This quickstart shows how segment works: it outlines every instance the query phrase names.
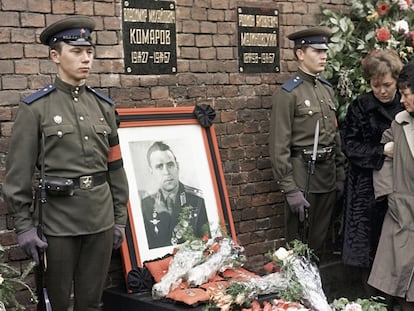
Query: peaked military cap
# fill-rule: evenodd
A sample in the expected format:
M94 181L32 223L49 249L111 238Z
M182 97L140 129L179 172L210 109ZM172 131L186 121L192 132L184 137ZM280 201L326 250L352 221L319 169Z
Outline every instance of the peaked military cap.
M91 40L91 33L95 27L95 23L93 19L89 17L85 16L69 16L50 25L44 29L40 35L40 39L41 43L45 45L52 46L57 42L62 41L68 44L75 46L92 46L93 44Z
M305 44L311 46L312 48L319 49L327 50L328 46L327 44L332 33L330 29L326 27L313 27L293 33L287 36L289 39L294 41L295 47L300 47Z

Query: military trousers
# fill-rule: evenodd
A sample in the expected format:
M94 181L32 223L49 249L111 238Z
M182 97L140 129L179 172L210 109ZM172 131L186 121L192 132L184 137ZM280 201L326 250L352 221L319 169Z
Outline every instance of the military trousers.
M113 228L97 234L63 237L47 236L48 247L46 251L47 260L46 285L53 311L67 311L70 304L70 298L73 287L74 299L74 311L95 311L100 310L101 297L107 276L108 271L111 258L113 242Z
M331 220L332 213L336 205L336 190L326 193L309 193L307 199L310 204L308 211L308 236L307 241L302 241L305 243L313 250L318 257L322 254L324 242L326 240ZM289 242L295 239L301 240L299 233L299 222L298 215L293 213L287 203L285 201L285 217L286 239Z

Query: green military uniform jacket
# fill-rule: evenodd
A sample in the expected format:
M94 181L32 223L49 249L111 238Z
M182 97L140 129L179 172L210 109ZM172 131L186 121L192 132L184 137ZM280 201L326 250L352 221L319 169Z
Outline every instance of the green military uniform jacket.
M14 125L6 166L6 176L3 188L9 211L14 217L17 234L37 224L32 214L32 177L36 166L40 169L41 161L41 133L45 133L45 148L44 167L45 175L72 178L103 172L107 174L107 182L89 189L75 189L74 196L48 196L46 205L43 211L44 234L55 236L71 236L98 233L110 228L115 224L125 225L127 216L128 187L120 153L114 105L109 98L97 93L86 85L74 87L57 78L54 85L50 85L25 99L20 105Z
M199 189L179 183L179 189L169 212L166 200L160 190L153 194L142 199L142 209L149 248L155 248L183 243L187 230L187 226L191 227L193 235L200 238L205 234L210 236L210 233L204 200ZM183 210L187 206L189 209L184 220Z
M331 86L327 81L306 73L299 69L294 77L287 81L278 92L274 94L272 100L273 104L270 125L270 157L274 174L276 181L282 192L287 192L297 189L304 191L306 187L307 171L307 164L303 159L300 154L303 149L312 151L313 147L316 121L320 121L319 148L332 147L334 152L328 159L316 162L315 171L310 180L309 191L315 193L325 193L335 190L335 182L345 180L344 167L345 157L341 150L340 138L336 118L336 108L333 100L334 96Z

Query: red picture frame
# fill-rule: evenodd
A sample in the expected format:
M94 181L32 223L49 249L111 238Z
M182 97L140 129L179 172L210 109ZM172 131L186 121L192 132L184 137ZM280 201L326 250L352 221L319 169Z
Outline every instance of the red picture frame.
M120 123L118 131L124 165L129 184L130 198L128 205L128 222L126 228L126 239L120 248L126 276L131 269L142 268L145 261L152 261L172 253L174 246L150 249L146 240L146 235L140 210L140 197L146 190L140 189L146 186L150 186L143 166L146 165L145 153L150 142L162 140L170 145L174 145L180 165L180 171L186 167L187 172L183 172L197 187L202 189L205 196L207 213L213 237L220 235L230 236L236 242L236 235L217 143L216 134L212 121L215 115L214 111L210 106L204 105L200 106L196 105L192 107L154 108L118 108Z

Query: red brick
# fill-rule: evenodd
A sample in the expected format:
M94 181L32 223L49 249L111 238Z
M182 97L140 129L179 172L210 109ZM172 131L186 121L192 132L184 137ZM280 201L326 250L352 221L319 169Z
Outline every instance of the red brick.
M85 15L90 16L94 15L94 10L93 12L94 5L94 1L75 1L75 13L81 15Z
M94 7L94 14L100 16L114 16L115 14L114 5L111 1L111 3L107 3L97 2L95 0Z
M52 5L51 4L52 1L48 0L28 0L28 11L33 12L50 13ZM21 2L25 2L23 1L18 1Z
M28 85L27 83L27 79L25 76L21 75L22 76L12 75L2 76L2 82L3 88L7 90L26 89Z
M3 90L1 91L0 92L0 106L9 106L14 103L15 104L19 102L20 100L20 93L17 91L7 90Z
M4 28L0 28L0 43L7 43L11 41L11 30L9 29Z
M206 47L208 48L201 48L199 49L200 57L198 57L202 60L204 60L215 59L217 56L217 52L215 48L211 47Z
M208 12L208 18L206 18L210 21L214 21L217 22L224 21L224 10L219 10L209 9Z
M200 22L191 20L186 20L188 21L183 21L182 26L182 32L185 33L199 33L200 31Z
M200 32L203 33L207 33L216 35L217 33L217 24L213 22L200 21Z
M206 64L197 60L194 60L189 62L190 66L190 71L195 73L198 72L206 72L207 68Z
M177 46L194 46L195 44L195 38L194 34L179 34L181 33L177 34L177 39L176 37L177 42Z
M104 25L104 29L109 30L114 30L118 31L121 30L121 22L119 18L118 17L114 17L110 16L108 17L104 17L103 19Z
M223 59L233 59L235 54L234 49L233 47L218 47L217 50L217 58L218 60Z
M1 52L0 55L0 59L15 59L23 57L23 45L21 44L0 44L0 48Z
M44 58L48 57L49 53L49 51L48 47L45 46L40 44L25 44L24 47L24 56L30 58L35 57L40 58Z
M26 6L26 1L8 0L2 0L1 5L1 9L4 11L27 11L28 9L27 4Z
M3 74L10 74L14 73L14 66L13 61L9 60L0 60L0 72Z
M193 7L192 7L190 15L192 20L206 20L207 18L207 10L205 8Z
M15 12L1 12L0 10L0 27L7 26L17 27L20 26L19 23L19 13Z
M195 38L195 46L200 47L208 47L212 46L212 36L210 35L197 35Z
M118 37L116 32L114 31L99 31L98 33L97 31L96 38L97 36L96 44L105 45L114 45L118 43Z
M187 7L177 7L176 10L176 20L184 20L188 18L190 16L191 8Z
M44 15L35 13L21 13L21 26L24 27L41 27L43 28L45 26Z
M39 71L39 60L37 59L22 59L24 60L19 60L15 61L15 73L18 74L37 74Z
M55 14L73 14L75 11L75 9L73 1L62 1L56 0L52 2L52 13Z
M152 87L151 90L151 97L152 99L156 99L167 98L169 95L168 87Z

